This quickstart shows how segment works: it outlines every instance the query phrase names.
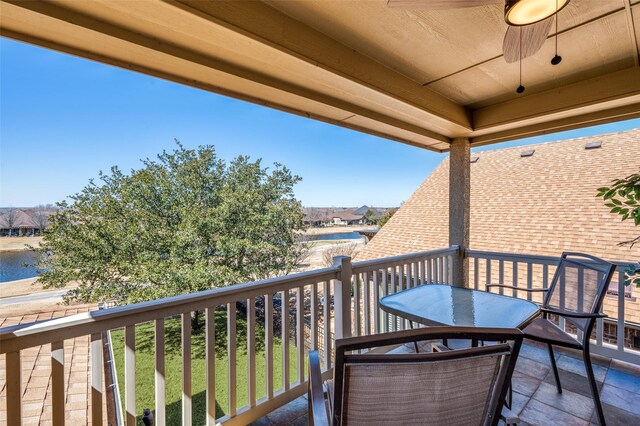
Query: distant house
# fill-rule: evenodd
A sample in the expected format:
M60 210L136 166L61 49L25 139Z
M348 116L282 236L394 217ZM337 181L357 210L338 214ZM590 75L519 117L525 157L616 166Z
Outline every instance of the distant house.
M43 230L49 226L48 216L56 209L53 208L35 209L2 208L0 211L0 236L31 236L38 235Z
M0 235L5 236L17 236L34 235L37 227L30 216L26 214L23 210L15 209L4 209L0 215Z
M364 205L358 208L339 208L309 207L304 209L305 222L311 226L330 226L363 225L367 223L367 214L370 219L376 220L386 211L390 208L375 208Z

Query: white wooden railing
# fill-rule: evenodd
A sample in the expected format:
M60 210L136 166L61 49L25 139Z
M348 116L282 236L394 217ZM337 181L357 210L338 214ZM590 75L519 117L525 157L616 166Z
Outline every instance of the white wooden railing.
M0 354L5 357L7 425L20 425L24 385L21 375L21 351L31 347L51 345L51 401L54 426L65 424L65 362L64 341L80 337L90 338L91 376L91 418L93 424L104 423L103 405L104 389L102 370L102 335L109 330L124 329L124 392L124 422L133 426L145 407L136 407L136 325L152 322L154 331L155 419L157 425L166 425L165 380L165 324L168 318L178 317L180 322L181 358L182 424L192 425L191 312L204 311L205 322L206 424L248 424L303 394L306 390L305 352L309 349L323 348L323 373L326 378L331 377L333 339L353 335L366 335L409 328L408 322L380 311L379 302L381 297L412 287L434 283L451 283L453 258L461 255L459 248L455 246L437 250L353 263L346 257L337 258L332 267L288 276L147 302L100 310L47 321L0 328ZM548 286L559 258L466 250L469 265L471 288L484 289L486 282L506 282L527 287ZM216 361L216 338L226 340L226 387L228 402L223 408L224 416L216 419ZM638 354L623 347L623 327L618 327L618 346L608 345L603 339L601 321L598 325L595 352L640 364ZM622 275L618 272L617 316L613 320L624 324L625 294ZM238 306L246 317L246 348L237 348ZM247 383L238 383L237 359L239 349L247 353ZM275 340L280 335L281 380L275 380ZM216 336L215 317L222 314L227 316L225 336ZM239 408L237 394L239 386L247 386L247 404ZM256 335L264 331L264 352L256 350ZM258 373L265 377L265 389L257 389ZM256 358L264 356L264 371L259 371ZM295 357L295 378L290 368L290 357ZM513 292L513 297L528 297L522 292Z
M429 282L445 282L450 273L451 256L458 255L457 247L352 264L349 258L338 258L332 267L293 275L180 296L95 311L52 320L14 326L0 329L0 354L4 354L6 366L6 404L8 425L20 425L22 420L22 399L25 385L21 376L22 366L21 351L31 347L51 345L51 400L53 425L65 424L66 378L64 340L89 336L91 367L91 420L93 424L103 424L105 418L102 401L105 397L103 378L103 332L124 328L124 384L124 422L134 426L144 407L136 407L136 325L152 322L154 327L155 421L157 425L166 425L165 394L165 320L178 315L181 323L181 350L182 424L192 425L192 380L191 313L204 310L206 358L206 422L211 425L221 422L231 424L246 424L261 417L306 392L305 351L319 347L319 335L323 338L323 373L328 378L332 373L332 338L389 330L389 320L382 322L378 307L379 296ZM216 419L216 351L215 315L226 309L227 392L228 400L224 416ZM237 306L246 306L247 406L237 407L237 357ZM256 331L264 330L265 383L264 398L256 399L257 366ZM274 372L274 331L281 335L281 380L276 384ZM263 322L257 321L256 302L264 308ZM291 377L290 356L295 356L296 377ZM274 330L274 322L278 318L281 329ZM398 321L390 329L404 328ZM274 301L280 300L279 310Z
M559 261L559 257L467 250L465 255L469 258L470 281L470 287L485 291L487 283L500 283L529 289L534 288L548 288ZM616 266L616 270L603 305L603 310L609 317L605 319L598 319L592 341L591 352L611 358L633 363L640 364L640 351L625 346L625 330L640 328L640 324L627 320L629 310L635 310L636 317L640 310L640 303L635 299L632 287L624 284L625 279L624 270L628 265L635 263L630 261L612 261ZM500 289L501 293L515 297L526 298L538 303L542 303L541 294L522 291ZM613 342L607 342L604 335L605 325L614 325L617 333ZM569 323L560 318L559 326L569 332L574 332Z

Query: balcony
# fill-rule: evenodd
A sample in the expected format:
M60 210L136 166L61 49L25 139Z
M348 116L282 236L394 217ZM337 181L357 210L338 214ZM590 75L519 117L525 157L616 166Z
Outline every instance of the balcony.
M416 286L451 282L452 264L459 255L458 247L353 263L342 257L330 268L165 299L87 312L51 320L0 328L3 387L2 421L15 424L34 422L73 423L71 389L73 342L87 341L88 410L90 423L139 424L145 407L153 409L156 424L249 424L280 424L306 421L306 389L305 352L317 348L323 361L323 375L328 378L332 373L332 348L335 337L379 333L409 328L408 322L380 310L378 301L385 295ZM598 323L592 342L592 352L596 354L596 377L602 384L602 400L611 423L639 420L640 393L640 352L635 350L638 304L623 283L624 262L620 262L603 309L610 317ZM594 410L580 363L570 351L556 353L566 391L558 396L549 375L548 354L535 344L527 344L520 357L514 383L514 405L524 421L534 424L550 418L566 424L589 424ZM501 282L526 288L548 286L557 258L467 250L465 258L470 270L470 287L483 290L487 282ZM22 414L29 403L30 368L39 368L39 376L48 375L46 400L39 416L27 417ZM191 312L204 311L204 323L200 331L192 332ZM139 406L144 393L154 403ZM39 363L33 363L34 347L38 351ZM180 382L178 395L169 390ZM508 293L515 297L526 297L523 292Z

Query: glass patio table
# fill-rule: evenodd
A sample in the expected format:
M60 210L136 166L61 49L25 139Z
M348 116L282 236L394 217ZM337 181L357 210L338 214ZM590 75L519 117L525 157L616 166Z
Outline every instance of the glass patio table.
M438 284L428 284L402 291L382 298L380 302L381 308L385 311L408 320L428 326L440 326L444 325L474 327L515 328L522 329L538 316L539 308L536 304L528 301L483 291Z

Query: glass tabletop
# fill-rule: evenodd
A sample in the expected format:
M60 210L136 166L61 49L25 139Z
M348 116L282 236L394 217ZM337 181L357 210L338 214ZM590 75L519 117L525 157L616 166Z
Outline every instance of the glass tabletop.
M445 325L475 327L515 328L523 328L539 314L539 307L534 303L524 300L487 292L445 285L433 284L428 284L399 292L382 298L380 302L381 308L385 311L393 314L428 326Z

